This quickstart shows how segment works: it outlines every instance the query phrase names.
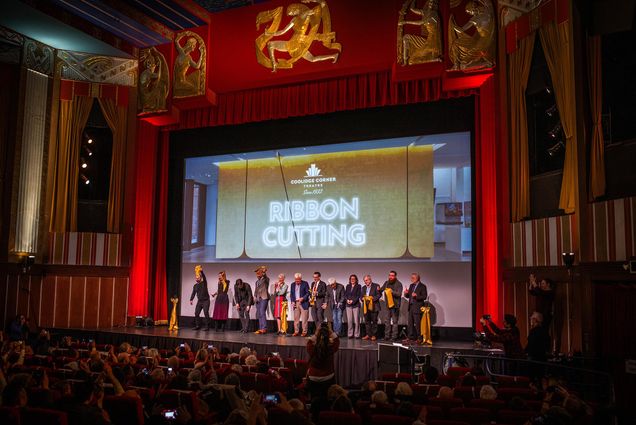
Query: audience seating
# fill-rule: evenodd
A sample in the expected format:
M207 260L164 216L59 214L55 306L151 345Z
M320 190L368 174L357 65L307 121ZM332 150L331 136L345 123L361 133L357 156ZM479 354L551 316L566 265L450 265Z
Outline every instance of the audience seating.
M176 409L182 405L184 405L196 420L200 419L198 414L199 410L198 403L198 398L196 392L192 391L172 390L165 390L160 392L156 398L158 404L162 404L166 409Z
M468 422L472 425L480 425L485 422L490 422L490 413L487 409L479 408L461 407L459 408L454 408L450 409L450 419L452 420Z
M437 381L437 383L441 386L447 386L452 388L455 387L458 380L458 379L459 378L448 375L439 375Z
M489 410L491 420L497 420L497 415L499 411L506 408L506 405L504 401L500 400L473 399L468 402L468 407L477 408L481 408Z
M291 370L294 381L294 385L300 384L307 373L308 367L308 360L292 359L288 359L283 362L285 367Z
M413 376L409 373L385 373L381 375L381 380L383 381L404 382L411 384L413 380Z
M537 398L537 395L531 390L527 388L502 388L497 391L498 393L498 398L507 402L514 397L519 397L525 400L532 400Z
M436 397L438 395L440 386L438 385L416 384L411 386L413 393L413 401L417 403L425 403L428 399Z
M414 422L414 418L404 416L392 415L377 414L372 416L370 421L371 425L385 425L389 424L394 425L410 425Z
M67 413L50 409L36 408L24 408L20 410L20 422L23 424L35 424L58 425L68 425Z
M454 390L454 396L463 400L464 404L467 404L470 400L474 399L479 398L480 394L480 387L455 387Z
M498 421L502 423L513 425L521 425L525 423L528 419L537 414L537 412L526 410L518 411L520 410L509 410L500 410L498 414Z
M144 425L144 420L142 399L138 397L126 396L105 396L103 402L103 407L108 413L112 422L118 425Z
M332 411L322 411L319 415L318 421L318 425L362 425L362 420L361 416L355 413L340 412Z
M427 421L427 425L471 425L468 423L463 421L445 420L430 420L432 421Z
M465 374L472 371L472 368L468 367L459 367L455 366L453 367L449 367L446 372L446 375L456 379L463 377Z
M385 381L377 380L376 382L375 380L376 388L379 390L383 391L387 394L389 398L393 398L395 390L397 386L397 382L391 381Z
M0 422L4 425L20 425L20 412L19 408L15 407L0 407Z
M528 388L530 383L530 378L523 376L496 376L496 382L499 388L508 388L512 387L521 388Z
M255 390L260 393L264 393L271 392L273 387L272 378L270 375L258 373L254 373L250 372L246 373L245 372L240 374L241 389L245 391Z

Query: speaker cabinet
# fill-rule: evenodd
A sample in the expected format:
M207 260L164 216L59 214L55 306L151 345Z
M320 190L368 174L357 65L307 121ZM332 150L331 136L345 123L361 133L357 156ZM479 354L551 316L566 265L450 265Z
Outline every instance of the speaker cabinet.
M385 373L414 373L415 362L417 358L416 354L412 348L401 345L378 343L378 377Z

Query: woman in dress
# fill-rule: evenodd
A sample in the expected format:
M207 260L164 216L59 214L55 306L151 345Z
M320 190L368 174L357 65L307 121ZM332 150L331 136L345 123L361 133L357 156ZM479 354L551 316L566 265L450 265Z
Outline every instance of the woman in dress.
M218 274L218 284L217 291L211 296L216 299L212 318L215 323L215 331L223 331L228 317L229 302L228 291L230 283L226 276L225 270Z
M285 282L285 275L281 273L278 276L278 280L275 284L274 289L275 300L274 311L274 317L276 318L278 330L277 334L282 335L286 333L283 329L281 319L283 310L286 306L288 286Z

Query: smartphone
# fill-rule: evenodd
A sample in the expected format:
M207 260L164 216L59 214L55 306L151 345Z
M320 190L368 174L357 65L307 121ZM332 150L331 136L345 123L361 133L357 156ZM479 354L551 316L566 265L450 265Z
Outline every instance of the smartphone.
M279 352L272 352L272 355L278 357L279 357Z
M167 420L172 420L176 419L177 415L177 411L175 410L164 410L163 413L164 418L169 419Z
M271 393L267 394L264 394L262 399L263 403L272 405L280 403L280 396L276 393Z
M206 347L209 349L213 349L214 347L214 346L210 344Z
M93 343L94 340L93 339L89 339L88 341L89 343Z
M150 374L150 371L146 368L145 367L142 371L145 376L146 374L146 376Z
M180 348L184 348L185 346L184 342L183 344L182 342L180 345Z
M172 367L168 367L168 373L172 373L173 372L173 368Z
M142 348L143 350L147 350L148 348L148 346L143 346Z

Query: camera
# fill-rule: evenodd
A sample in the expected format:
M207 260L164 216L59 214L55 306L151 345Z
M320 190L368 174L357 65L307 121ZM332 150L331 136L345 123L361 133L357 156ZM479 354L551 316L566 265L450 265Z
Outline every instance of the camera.
M485 320L491 320L491 316L490 314L486 314L481 317Z
M144 368L142 371L143 374L147 376L151 373L150 372L147 368Z
M167 420L172 420L176 419L177 415L177 411L175 410L164 410L163 413L164 418L169 419Z
M272 393L268 394L264 394L262 400L264 404L267 404L272 405L280 403L280 398L279 394L275 393Z

